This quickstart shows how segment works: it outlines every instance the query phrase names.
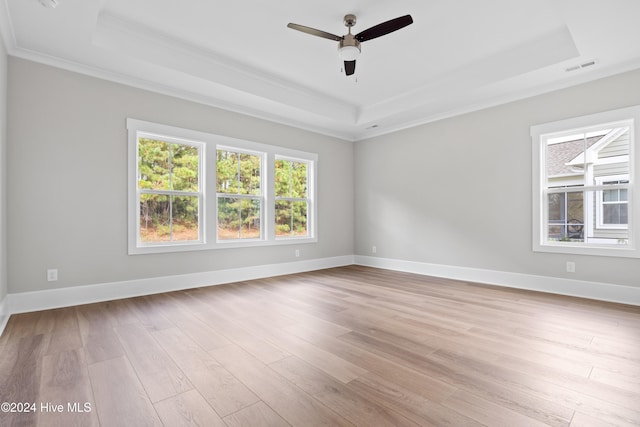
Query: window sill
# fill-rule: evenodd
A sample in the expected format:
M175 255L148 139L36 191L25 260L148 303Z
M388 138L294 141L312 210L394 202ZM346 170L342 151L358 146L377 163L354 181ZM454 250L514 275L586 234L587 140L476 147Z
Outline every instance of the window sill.
M279 246L283 245L304 244L317 243L317 238L313 237L292 237L290 238L279 238L276 240L253 240L243 241L235 240L221 241L209 244L205 243L190 243L168 244L130 247L128 253L130 255L137 255L186 252L192 251L213 250L218 250L242 248L260 247Z
M556 253L578 255L601 256L612 257L635 258L640 258L640 250L632 246L624 245L615 245L597 246L593 245L589 246L579 246L569 243L560 242L556 243L551 243L534 245L533 252Z

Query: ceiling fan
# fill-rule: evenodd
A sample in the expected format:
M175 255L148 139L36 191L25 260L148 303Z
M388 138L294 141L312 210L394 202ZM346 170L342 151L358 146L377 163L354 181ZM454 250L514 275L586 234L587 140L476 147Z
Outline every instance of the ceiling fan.
M356 16L352 14L347 14L344 18L344 24L348 29L348 33L343 36L338 36L324 31L293 23L289 23L287 27L316 36L340 42L338 43L338 49L340 57L344 62L344 69L347 76L354 74L355 70L356 60L361 51L360 43L377 38L400 29L413 23L412 17L408 15L389 20L369 28L355 35L351 35L351 29L356 23Z

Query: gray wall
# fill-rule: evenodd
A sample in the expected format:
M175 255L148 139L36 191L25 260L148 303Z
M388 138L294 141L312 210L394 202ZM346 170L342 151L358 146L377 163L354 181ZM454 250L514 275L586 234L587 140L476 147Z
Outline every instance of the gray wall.
M7 271L7 261L6 216L6 196L7 192L6 187L6 159L7 137L7 89L8 59L4 43L0 34L0 301L2 301L8 292Z
M529 134L531 125L640 104L640 70L613 77L402 131L356 143L355 156L356 190L356 254L403 260L582 280L634 286L640 286L640 260L634 259L532 253L531 221L532 217L531 139ZM565 264L569 259L576 262L576 274L565 273ZM372 254L371 249L375 244L378 253Z
M10 293L191 273L354 254L354 209L353 144L348 142L222 110L10 57L9 62L8 119L8 257L9 269L8 280ZM318 244L241 249L198 251L183 253L127 256L127 137L125 121L128 117L318 153ZM59 268L59 282L46 283L47 268ZM294 258L294 248L300 248L301 258Z
M294 246L206 251L171 254L127 256L126 116L161 123L319 153L319 243L299 246L303 260L355 254L429 263L639 286L640 260L532 253L531 246L531 144L528 127L534 124L640 104L640 70L352 144L337 139L158 94L10 57L8 61L8 118L6 162L6 219L7 262L8 280L1 278L0 299L6 285L12 293L295 261ZM59 268L59 282L46 283L46 268ZM576 261L577 273L564 273L566 260ZM5 67L0 62L0 81L6 81ZM370 253L374 244L378 253Z

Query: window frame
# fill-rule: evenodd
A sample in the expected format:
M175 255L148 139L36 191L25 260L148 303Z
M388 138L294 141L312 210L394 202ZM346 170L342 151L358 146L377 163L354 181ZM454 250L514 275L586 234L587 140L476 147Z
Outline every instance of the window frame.
M132 255L235 248L314 243L318 241L317 232L317 176L318 154L193 130L135 119L127 118L126 123L128 138L128 254ZM139 238L139 207L137 195L137 176L138 160L137 143L139 134L156 135L170 140L202 143L199 170L200 190L202 194L199 216L199 241L179 241L140 245ZM218 240L217 235L218 214L217 195L216 156L218 147L251 154L259 153L263 155L263 167L261 171L263 203L261 217L261 239L240 239ZM308 171L308 195L311 205L309 211L308 237L275 238L275 202L274 191L276 157L285 157L308 162L312 171Z
M167 126L127 119L127 127L129 131L128 140L129 151L128 156L129 163L128 168L128 198L129 202L128 211L128 254L136 254L157 253L190 250L204 245L206 233L204 218L206 214L206 172L204 166L204 160L206 156L206 147L199 133ZM171 190L161 191L140 189L138 183L139 170L138 151L139 138L146 137L154 138L170 144L178 144L199 147L198 184L199 191L197 193L199 201L198 220L198 240L184 241L169 241L145 243L140 240L140 195L145 194L192 195L188 192Z
M634 106L531 126L530 130L532 145L532 248L534 252L542 252L587 255L640 258L640 192L635 191L640 163L640 128L640 106ZM545 229L548 217L547 196L550 192L583 191L585 202L592 196L588 193L594 193L596 198L598 192L602 190L603 185L586 185L574 188L548 188L546 182L545 156L546 152L545 144L549 138L578 133L586 133L593 130L622 125L629 126L629 184L626 185L628 189L628 244L621 245L548 241ZM585 215L585 223L589 220Z

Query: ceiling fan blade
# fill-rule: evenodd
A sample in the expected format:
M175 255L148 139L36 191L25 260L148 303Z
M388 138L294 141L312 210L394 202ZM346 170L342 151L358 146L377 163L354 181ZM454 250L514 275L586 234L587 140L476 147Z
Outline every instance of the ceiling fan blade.
M400 29L413 23L412 15L405 15L379 24L369 28L355 35L356 40L362 42L370 40L390 33Z
M290 23L286 26L289 28L300 31L305 33L324 38L336 41L342 40L342 36L339 36L323 31L309 27L300 25L298 24Z
M347 76L352 75L355 73L356 61L354 60L350 61L344 61L344 65L345 73Z

